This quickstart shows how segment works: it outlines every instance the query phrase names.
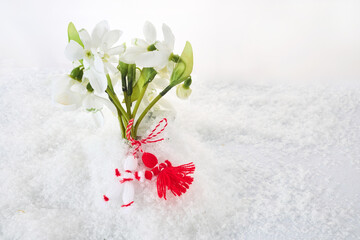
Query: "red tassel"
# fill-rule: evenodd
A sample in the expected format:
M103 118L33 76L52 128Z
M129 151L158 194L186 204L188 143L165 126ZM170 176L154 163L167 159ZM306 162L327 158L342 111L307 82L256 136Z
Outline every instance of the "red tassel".
M158 195L161 199L163 196L166 201L166 190L168 189L176 196L180 196L188 190L190 184L193 182L193 177L187 175L193 174L195 170L195 165L192 163L193 162L175 167L174 168L171 164L168 160L164 161L166 162L159 165L160 171L157 178L157 187Z

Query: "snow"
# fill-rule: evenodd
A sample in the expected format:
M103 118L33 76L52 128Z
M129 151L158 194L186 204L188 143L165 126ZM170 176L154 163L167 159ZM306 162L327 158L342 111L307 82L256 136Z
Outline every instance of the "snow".
M134 208L126 209L120 207L122 203L114 200L121 192L121 187L114 179L114 168L121 168L129 147L120 137L117 122L110 112L105 112L106 120L103 128L98 129L89 114L82 112L65 112L54 107L51 102L51 78L61 71L30 69L22 69L2 64L0 68L0 108L1 112L0 163L0 239L358 239L360 235L360 184L360 93L358 84L308 84L260 83L241 81L219 81L194 78L190 101L182 101L175 98L173 90L168 98L177 108L177 116L169 118L169 124L164 133L165 141L146 145L144 149L157 155L163 161L169 158L175 165L193 161L196 165L195 180L188 192L180 198L171 197L166 201L157 197L155 183L136 184ZM146 122L149 132L162 117ZM102 194L111 193L110 201L106 203L102 200Z

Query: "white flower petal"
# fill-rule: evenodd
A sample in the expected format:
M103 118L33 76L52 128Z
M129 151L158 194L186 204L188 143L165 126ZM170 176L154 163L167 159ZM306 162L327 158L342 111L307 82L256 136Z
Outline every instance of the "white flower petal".
M70 40L70 41L67 45L65 49L65 55L69 60L73 61L82 59L84 56L84 50L82 46L76 42L72 40Z
M141 54L145 53L147 50L140 47L130 47L125 51L124 55L120 57L120 60L126 63L131 64L135 63L136 58Z
M156 42L155 45L156 49L160 51L169 51L169 49L167 45L163 42Z
M153 44L156 40L156 30L153 24L148 21L146 21L143 28L143 32L145 39L148 43L149 44Z
M107 59L108 64L109 63L115 63L117 65L119 61L119 56L113 56L115 55L111 56Z
M95 48L99 47L104 36L109 30L109 26L107 21L104 20L104 21L99 22L95 27L93 31L91 36L92 40L92 47Z
M104 105L115 115L117 115L117 111L116 108L113 103L112 103L107 99L100 97L97 96L97 101L98 101L103 105Z
M86 86L85 86L82 84L78 82L74 84L73 84L70 89L71 91L81 94L86 94L87 92Z
M65 91L63 92L58 94L52 97L55 104L65 110L74 110L78 108L81 104L82 99L80 95L72 92L70 91Z
M86 49L90 49L92 47L91 43L91 39L90 35L87 30L83 29L82 28L79 32L79 34L80 38L84 45L85 50Z
M112 55L120 55L124 53L126 49L125 44L122 44L122 45L108 49L107 52L107 54L111 56Z
M175 38L170 28L170 27L165 24L164 25L163 23L162 28L164 39L164 43L166 44L170 51L173 51L174 48Z
M134 38L136 39L132 39L131 44L132 42L132 45L140 47L145 49L146 51L149 44L144 40L139 38Z
M104 73L104 64L102 60L98 54L94 54L94 59L93 66L94 66L96 71L100 73Z
M89 81L91 85L95 92L95 93L99 94L104 93L107 87L107 80L105 74L100 74L93 70L89 69L84 72L84 77L86 77Z
M118 69L111 64L112 63L107 62L106 64L105 62L105 66L108 71L109 72L113 73L118 72Z
M102 109L103 105L104 105L102 101L100 101L101 97L99 97L92 93L88 93L84 99L83 101L83 105L85 109L89 111L89 110L94 109L96 111L98 111Z
M110 48L117 42L122 34L123 33L119 30L112 30L108 32L107 32L104 36L102 40L101 47L101 49L105 51Z
M85 69L89 69L91 64L91 59L86 57L84 57L83 62L84 67Z
M170 55L163 52L157 51L150 51L152 52L147 52L139 55L136 57L135 62L136 64L142 67L151 67L162 68L167 64L169 56Z

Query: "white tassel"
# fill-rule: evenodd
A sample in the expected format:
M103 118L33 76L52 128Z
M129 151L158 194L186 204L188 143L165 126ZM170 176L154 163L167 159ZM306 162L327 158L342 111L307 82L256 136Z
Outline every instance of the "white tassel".
M133 156L129 156L125 159L124 166L124 170L127 171L125 170L135 171L137 169L138 163L137 158L136 160Z
M126 183L122 183L124 184L123 195L122 197L123 201L124 204L128 204L132 202L133 202L134 198L134 186L133 182L124 182Z

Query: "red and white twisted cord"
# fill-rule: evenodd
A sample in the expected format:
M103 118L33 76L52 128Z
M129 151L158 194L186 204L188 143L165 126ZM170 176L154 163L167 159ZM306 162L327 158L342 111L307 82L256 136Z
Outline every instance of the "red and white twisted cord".
M135 157L136 153L140 150L142 153L141 145L143 144L159 142L164 140L164 138L154 139L156 140L150 140L155 138L164 131L168 124L167 119L165 118L163 118L155 127L151 132L145 139L137 140L133 139L131 135L131 130L134 123L134 119L130 119L128 125L126 129L126 136L133 146L136 146L133 152L133 156ZM157 129L161 126L164 121L165 123L165 124L161 129L157 131Z

